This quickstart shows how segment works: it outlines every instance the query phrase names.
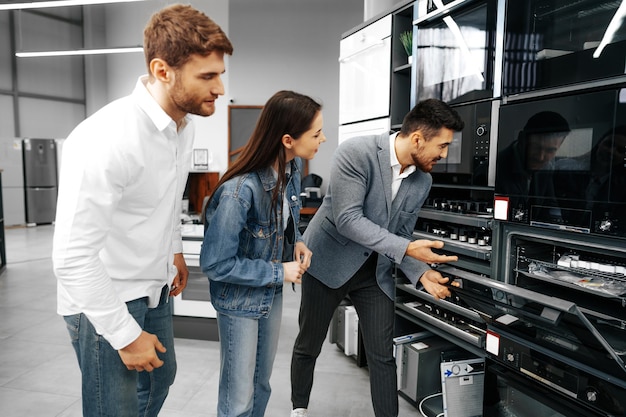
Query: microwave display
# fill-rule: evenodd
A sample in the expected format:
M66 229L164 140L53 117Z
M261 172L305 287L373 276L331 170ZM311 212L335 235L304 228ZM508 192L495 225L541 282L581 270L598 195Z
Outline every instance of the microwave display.
M507 10L503 72L503 94L507 95L546 88L555 87L624 75L626 56L626 26L623 21L626 13L626 8L623 2L611 0L533 0L529 1L507 0Z
M459 132L455 132L453 140L449 147L447 157L439 161L432 170L433 182L438 185L487 186L488 180L489 149L490 145L492 100L475 103L453 106L465 123L464 129Z
M501 106L500 111L496 164L495 190L496 198L504 197L508 204L507 215L502 219L564 230L626 237L626 126L623 122L626 118L626 89L617 89Z
M416 35L416 90L418 101L428 98L438 98L451 104L493 97L493 62L495 35L495 1L489 0L471 4L467 7L455 9L442 15L435 14L432 18L418 19Z

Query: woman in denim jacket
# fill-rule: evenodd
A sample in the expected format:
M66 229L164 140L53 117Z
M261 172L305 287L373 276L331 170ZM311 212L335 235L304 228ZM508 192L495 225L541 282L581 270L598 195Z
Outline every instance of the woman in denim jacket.
M200 256L201 269L209 278L212 303L216 310L220 341L221 363L217 416L222 417L245 416L259 417L264 415L271 390L269 382L277 347L282 311L283 282L300 284L302 275L309 266L312 254L305 245L298 230L301 171L301 159L312 159L320 146L326 139L322 131L323 120L320 105L309 97L290 91L280 91L270 98L264 107L249 141L238 158L221 179L207 206L205 216L205 234Z

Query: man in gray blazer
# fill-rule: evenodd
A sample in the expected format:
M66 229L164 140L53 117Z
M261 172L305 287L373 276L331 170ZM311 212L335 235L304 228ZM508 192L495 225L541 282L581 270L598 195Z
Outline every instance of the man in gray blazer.
M411 240L420 209L428 195L432 182L430 172L437 161L446 156L455 131L460 131L465 125L456 112L441 100L429 99L418 103L405 117L399 133L353 138L341 144L334 155L329 188L321 206L304 233L305 243L313 251L312 263L302 280L302 298L299 316L300 330L294 345L291 369L293 417L306 417L316 360L319 354L335 309L346 296L350 296L358 315L370 374L372 401L376 417L396 417L398 412L398 400L395 361L393 357L393 342L395 283L391 273L395 263L414 285L422 287L437 299L451 296L445 284L449 280L427 265L457 260L455 256L436 255L431 249L443 247L443 241Z

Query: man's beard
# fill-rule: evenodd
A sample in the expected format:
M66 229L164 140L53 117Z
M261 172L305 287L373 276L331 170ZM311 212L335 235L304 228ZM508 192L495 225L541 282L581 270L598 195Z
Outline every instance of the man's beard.
M185 113L197 115L205 117L212 115L215 110L214 106L207 110L203 108L204 101L200 100L197 96L187 93L180 80L181 80L180 76L177 76L174 87L170 93L170 97L172 101L179 110Z
M438 158L435 160L432 159L426 160L420 157L416 152L412 153L411 152L411 157L417 169L421 170L423 172L427 173L431 172L436 162L440 160L442 158Z

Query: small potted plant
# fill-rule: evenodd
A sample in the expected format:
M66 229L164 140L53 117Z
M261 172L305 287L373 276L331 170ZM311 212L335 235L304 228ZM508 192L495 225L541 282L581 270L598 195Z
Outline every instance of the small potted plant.
M403 32L399 34L399 39L408 57L408 63L411 64L412 62L412 52L413 35L412 31L408 30Z

